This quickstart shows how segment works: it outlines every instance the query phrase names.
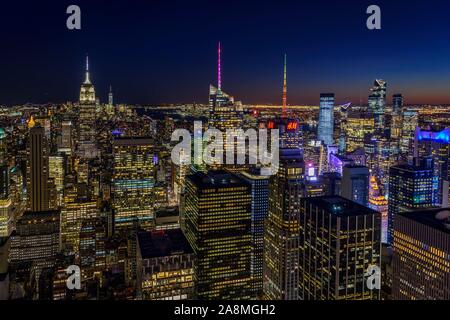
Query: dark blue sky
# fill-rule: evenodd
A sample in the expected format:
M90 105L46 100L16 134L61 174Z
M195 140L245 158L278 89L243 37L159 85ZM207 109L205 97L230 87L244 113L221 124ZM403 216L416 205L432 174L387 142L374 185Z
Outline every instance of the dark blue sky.
M411 1L391 0L367 0L263 1L244 0L204 1L139 0L116 1L96 0L86 1L53 1L17 1L2 5L0 12L0 104L32 102L59 102L78 99L79 86L82 81L85 55L89 53L92 78L101 101L106 101L109 83L113 86L116 101L134 103L206 102L209 83L216 83L216 42L221 40L223 49L223 89L246 103L281 103L283 53L288 54L288 104L317 104L320 92L335 92L338 102L366 100L373 78L382 78L388 82L388 94L403 92L407 103L450 103L450 2L445 0ZM66 29L66 6L78 3L82 12L82 31L70 31ZM371 31L366 28L366 7L371 4L378 4L382 10L382 30Z

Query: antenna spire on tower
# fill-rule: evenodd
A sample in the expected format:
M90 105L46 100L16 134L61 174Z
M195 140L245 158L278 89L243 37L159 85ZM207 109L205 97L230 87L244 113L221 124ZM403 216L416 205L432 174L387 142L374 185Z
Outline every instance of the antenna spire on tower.
M221 44L219 40L218 45L218 89L220 92L221 88Z
M89 62L88 55L86 55L86 74L85 83L90 83L89 74Z
M282 117L286 117L287 96L287 80L286 76L287 66L287 58L285 53L284 58L284 69L283 82L283 86L282 105Z

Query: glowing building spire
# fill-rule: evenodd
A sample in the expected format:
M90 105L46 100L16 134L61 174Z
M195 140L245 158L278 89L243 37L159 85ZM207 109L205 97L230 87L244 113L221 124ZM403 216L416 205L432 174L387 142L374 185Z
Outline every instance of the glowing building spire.
M218 46L218 91L221 91L221 45L219 41Z
M88 84L90 83L89 74L89 65L88 54L86 57L86 74L85 83Z
M113 105L113 96L112 87L110 84L109 90L108 101L109 105Z
M32 115L27 123L29 129L30 127L30 129L34 127L35 125L36 124L33 116Z
M286 70L287 58L285 53L284 58L284 69L283 86L282 105L282 117L286 117L287 96L287 85Z

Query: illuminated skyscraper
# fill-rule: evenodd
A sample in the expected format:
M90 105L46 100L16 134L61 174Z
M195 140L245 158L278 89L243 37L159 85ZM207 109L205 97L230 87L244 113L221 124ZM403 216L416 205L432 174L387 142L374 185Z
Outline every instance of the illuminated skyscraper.
M79 102L79 126L78 149L79 156L86 158L94 158L97 154L95 141L96 141L95 123L96 117L96 99L94 87L90 80L88 56L86 58L86 65L85 80L81 86Z
M392 100L393 108L393 113L401 113L403 110L403 106L404 102L402 94L394 94L393 97L393 102Z
M113 167L112 196L112 205L114 212L114 221L116 231L132 227L136 221L140 227L148 230L154 228L154 201L153 188L155 184L155 155L153 139L145 137L132 137L128 138L115 138L113 142L113 154L114 158Z
M107 234L106 220L102 218L98 217L96 218L86 219L81 222L79 237L79 249L78 262L81 269L82 280L91 279L106 269L106 250L105 245Z
M418 125L418 112L413 110L404 110L402 116L402 123L400 143L400 148L401 158L407 162L411 163L413 156L410 151L413 150L414 140L415 131Z
M9 172L6 134L3 128L0 128L0 242L3 243L2 238L7 237L11 234L13 226L13 222L12 201L10 196L9 185L9 181L10 177Z
M342 197L353 201L361 205L366 206L368 205L369 197L369 169L364 166L353 165L349 166L344 166L342 173L342 182L341 187L342 193Z
M239 175L251 185L252 200L251 205L251 209L252 213L251 217L252 223L251 227L252 237L252 249L251 272L253 285L254 295L259 297L262 293L263 287L263 263L264 255L263 257L264 245L264 221L267 217L268 211L268 203L269 177L260 175L260 170L251 170L253 171L243 172Z
M301 208L299 216L300 232L300 240L298 244L300 249L299 262L299 298L303 300L361 300L380 299L380 290L370 290L366 285L367 280L366 273L370 266L381 267L381 215L377 212L347 199L336 196L327 196L325 197L303 198L301 202Z
M99 217L99 210L95 201L88 201L84 199L78 199L73 202L65 203L61 211L61 248L78 255L79 251L80 234L81 226L84 220Z
M373 113L375 121L375 129L378 131L383 131L384 129L385 120L386 98L386 82L380 79L376 79L373 86L371 90L371 94L368 99L369 107L369 111Z
M218 77L217 81L218 83L216 88L210 84L209 101L210 110L209 115L209 128L214 128L223 132L223 155L226 156L226 151L229 147L234 149L239 153L243 153L246 151L240 149L238 144L234 141L230 147L227 141L227 135L225 134L226 130L233 130L242 129L243 110L241 103L235 102L233 97L222 91L221 64L221 46L219 41L218 48L218 69L217 71ZM212 169L222 169L226 168L233 171L243 170L243 165L225 164L225 160L220 164L214 164L209 167Z
M321 93L320 96L320 106L319 117L318 130L317 135L319 140L323 141L326 145L333 145L334 143L333 139L334 117L334 93Z
M393 253L393 273L392 298L396 300L450 300L450 294L450 209L436 209L432 210L399 213L396 217L394 224Z
M72 125L71 121L63 121L61 125L61 138L60 142L58 146L58 151L70 155L72 152L73 144L72 129Z
M59 249L60 229L60 219L58 211L42 211L38 212L25 212L17 222L16 231L12 234L11 239L10 259L11 267L15 270L21 270L27 273L33 270L36 272L37 279L41 269L53 266L56 260L56 255Z
M45 134L44 128L38 125L37 126L31 127L29 131L28 144L27 153L28 151L27 178L28 208L33 212L40 211L47 211L49 208L49 194L48 189L49 167L48 143Z
M49 178L53 181L55 189L56 195L56 206L61 206L62 205L64 186L64 178L65 174L64 165L64 158L58 155L56 156L49 156Z
M450 152L450 128L439 131L422 130L418 127L415 132L414 149L414 155L416 159L420 158L431 157L433 160L433 204L437 206L448 207L450 200Z
M111 107L113 104L113 96L112 87L111 85L109 89L108 99L108 103Z
M402 165L390 168L389 175L389 187L388 210L388 243L392 245L394 223L397 213L425 208L429 208L433 206L433 164L431 159L424 159L420 166L406 165Z
M402 130L403 96L400 94L394 94L392 99L393 103L391 118L390 134L390 138L391 148L396 157L399 161L400 147L400 141Z
M300 198L302 194L302 184L304 177L304 163L299 149L280 149L280 164L277 174L270 177L269 184L269 197L268 216L265 222L263 276L263 290L265 298L276 300L298 300L299 244L299 230Z
M347 119L347 124L345 128L346 144L346 152L352 152L358 149L363 149L365 146L365 141L366 137L372 135L374 132L374 120L373 115L357 111L351 111L350 109Z
M210 171L206 173L198 172L186 177L186 189L181 218L182 229L194 252L197 259L194 270L198 299L248 299L252 297L251 259L252 247L251 186L243 180L233 174L223 171Z

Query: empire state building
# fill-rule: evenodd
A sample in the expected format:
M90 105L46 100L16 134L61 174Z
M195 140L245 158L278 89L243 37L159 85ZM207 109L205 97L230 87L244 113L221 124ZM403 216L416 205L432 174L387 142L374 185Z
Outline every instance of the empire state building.
M85 81L82 83L80 91L80 99L79 97L80 104L94 104L96 103L94 86L91 82L90 80L89 67L89 61L87 56L86 58L86 66Z
M88 57L86 57L86 70L85 81L82 83L80 91L79 108L79 133L78 154L84 158L95 158L97 155L97 149L95 143L95 137L96 133L95 131L96 109L97 103L96 101L94 85L90 82L89 65Z

